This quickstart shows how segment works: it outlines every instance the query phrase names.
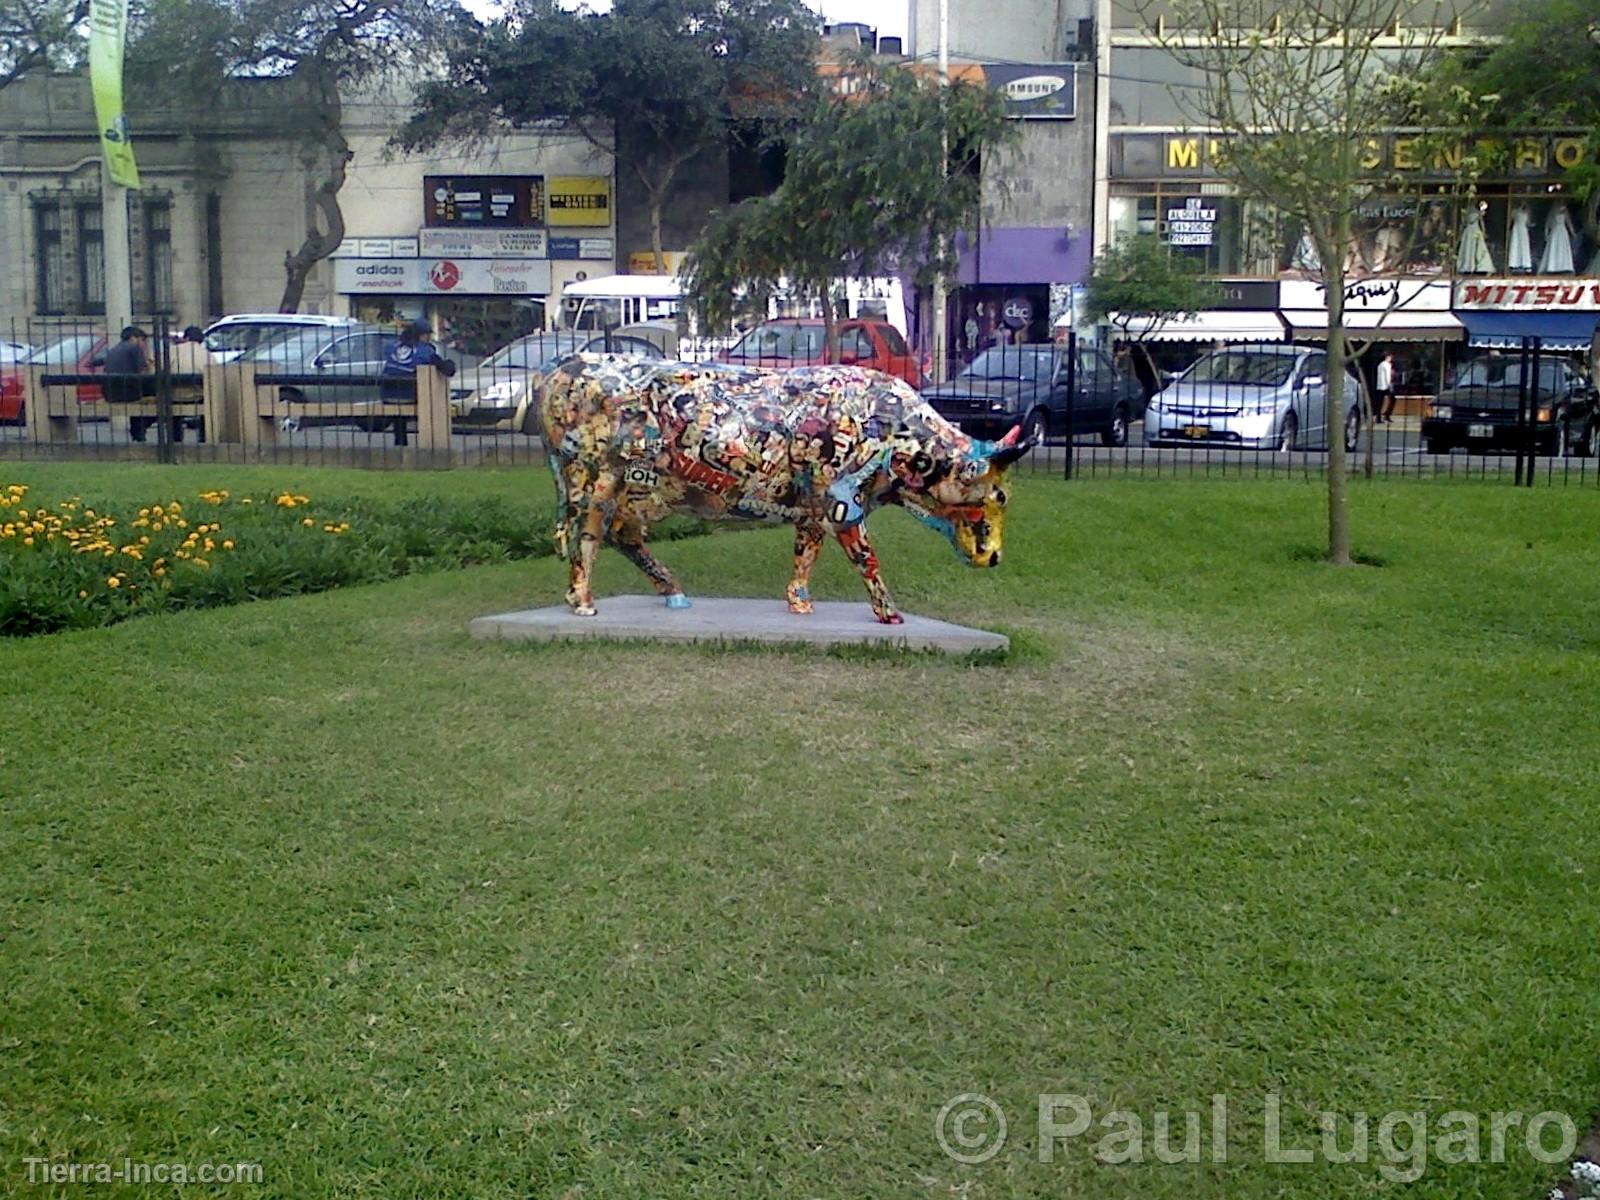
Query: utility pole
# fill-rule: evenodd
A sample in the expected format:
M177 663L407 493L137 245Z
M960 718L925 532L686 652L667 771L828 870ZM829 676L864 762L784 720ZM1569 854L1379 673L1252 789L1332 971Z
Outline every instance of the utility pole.
M943 383L946 377L947 338L946 279L941 271L933 280L932 335L933 368L931 373L935 383ZM949 13L949 0L939 0L938 43L938 67L941 90L948 87ZM942 170L948 173L948 122L942 122ZM941 243L941 252L946 247Z
M133 315L132 306L129 233L127 210L127 189L112 181L109 169L102 158L101 169L102 228L103 245L102 249L105 292L105 312L109 339L115 342L124 326L130 323Z

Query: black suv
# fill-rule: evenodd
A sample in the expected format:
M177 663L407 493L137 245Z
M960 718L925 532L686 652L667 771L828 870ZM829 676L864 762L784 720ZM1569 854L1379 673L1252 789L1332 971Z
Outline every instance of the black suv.
M1420 429L1428 453L1446 453L1459 445L1476 452L1514 452L1529 430L1517 424L1524 373L1520 354L1475 357L1461 364L1449 382L1434 399ZM1533 441L1538 453L1549 455L1587 455L1595 453L1600 427L1595 388L1580 366L1566 358L1542 357L1529 402Z
M1021 422L1027 438L1041 441L1047 436L1065 436L1070 421L1074 434L1096 432L1107 446L1125 446L1130 424L1142 414L1142 393L1135 381L1117 370L1108 354L1096 346L1079 346L1073 391L1069 394L1066 349L1046 342L993 347L980 353L954 380L922 390L923 398L943 417L973 436L996 437Z

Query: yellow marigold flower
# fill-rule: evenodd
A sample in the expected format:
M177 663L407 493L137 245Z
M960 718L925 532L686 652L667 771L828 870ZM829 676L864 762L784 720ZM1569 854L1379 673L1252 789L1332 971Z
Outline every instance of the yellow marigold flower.
M233 550L235 545L232 539L226 539L222 544L224 550Z
M115 576L111 576L106 579L106 585L108 588L115 589L120 588L121 584L121 580Z
M177 519L174 523L176 527L182 529L187 528L187 522L182 519Z
M204 550L209 553L213 551L216 546L212 538L207 537L204 542Z
M88 592L85 590L80 590L78 593L78 597L81 599L86 599L88 596Z
M163 528L163 523L158 521L152 524L150 527L153 532L160 532Z
M152 570L153 577L160 578L166 575L166 568L157 566Z
M147 535L139 537L139 545L148 545L150 540Z
M249 497L244 497L241 501L242 504L252 504L253 500Z
M308 527L314 526L315 522L313 518L307 517L302 520L302 525Z
M32 536L28 536L23 539L23 544L26 546L32 546L34 543L34 539Z

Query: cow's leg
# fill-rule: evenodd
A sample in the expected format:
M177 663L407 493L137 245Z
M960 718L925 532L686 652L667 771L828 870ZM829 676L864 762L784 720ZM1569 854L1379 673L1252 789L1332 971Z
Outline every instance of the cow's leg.
M548 464L554 478L556 498L553 533L553 543L556 555L566 561L569 555L571 524L576 520L575 513L570 505L567 472L568 465L552 453L548 458Z
M895 609L887 588L879 574L877 561L866 535L864 525L860 522L835 529L835 535L840 545L859 572L867 589L872 610L879 622L889 624L903 624L903 619Z
M611 526L611 540L621 552L645 574L658 594L664 597L666 606L675 609L687 608L691 605L668 568L652 555L645 545L643 522L625 508L620 506Z
M592 575L595 556L612 519L617 481L614 476L598 472L586 480L582 489L569 497L569 504L576 509L577 521L568 523L578 525L575 551L569 544L569 587L566 598L574 613L581 616L590 616L596 613L592 590Z
M799 614L809 614L814 610L809 595L809 577L821 547L824 533L822 526L814 521L802 521L796 525L794 549L794 574L786 590L786 595L789 611Z

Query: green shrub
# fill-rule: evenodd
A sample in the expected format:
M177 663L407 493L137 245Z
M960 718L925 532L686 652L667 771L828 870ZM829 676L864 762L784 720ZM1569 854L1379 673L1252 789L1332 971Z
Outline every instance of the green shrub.
M30 504L25 486L0 486L0 636L21 636L109 624L143 612L213 607L384 580L409 573L552 554L551 513L547 506L510 504L497 499L466 501L419 497L399 503L352 502L328 506L292 492L234 498L223 491L206 492L190 503L174 500L123 512L71 498L48 508Z

